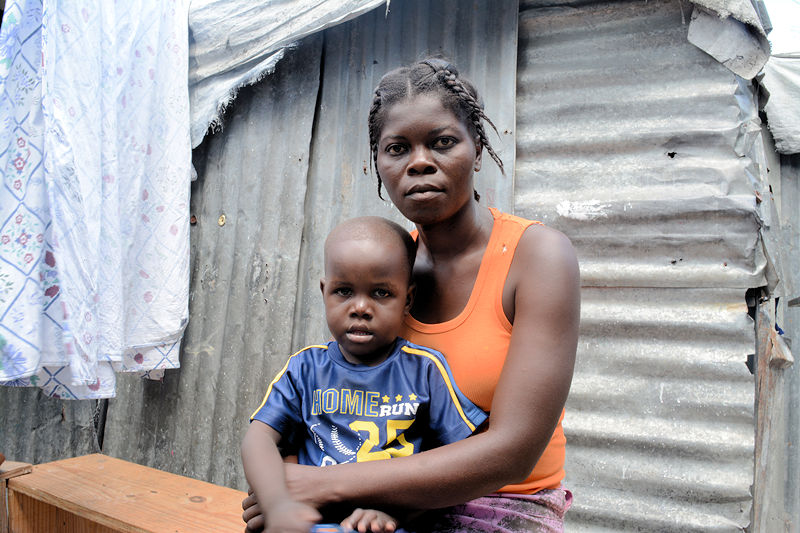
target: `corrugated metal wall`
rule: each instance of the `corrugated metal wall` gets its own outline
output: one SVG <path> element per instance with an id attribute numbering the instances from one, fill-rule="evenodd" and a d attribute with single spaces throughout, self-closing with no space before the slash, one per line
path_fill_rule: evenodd
<path id="1" fill-rule="evenodd" d="M 778 214 L 781 230 L 780 248 L 783 253 L 783 294 L 776 306 L 776 322 L 785 332 L 784 339 L 793 350 L 794 364 L 787 368 L 769 368 L 771 381 L 775 382 L 773 409 L 768 416 L 768 423 L 776 428 L 775 434 L 768 442 L 767 454 L 759 468 L 768 479 L 765 495 L 768 509 L 762 515 L 762 522 L 771 530 L 800 533 L 800 455 L 798 448 L 800 437 L 800 268 L 800 187 L 800 153 L 788 156 L 775 157 L 770 163 L 770 183 L 778 201 Z"/>
<path id="2" fill-rule="evenodd" d="M 49 398 L 42 394 L 38 388 L 22 388 L 0 387 L 0 451 L 10 460 L 17 460 L 35 463 L 40 463 L 92 453 L 99 451 L 95 430 L 95 415 L 101 416 L 96 409 L 98 402 L 92 400 L 66 401 Z"/>
<path id="3" fill-rule="evenodd" d="M 564 425 L 568 440 L 566 485 L 575 492 L 575 504 L 567 516 L 570 531 L 737 531 L 749 523 L 754 445 L 753 378 L 744 363 L 754 348 L 754 331 L 745 301 L 745 289 L 764 284 L 765 263 L 759 238 L 760 221 L 754 191 L 763 191 L 759 168 L 746 156 L 755 110 L 746 84 L 686 40 L 691 5 L 674 0 L 584 4 L 580 7 L 541 7 L 539 2 L 524 3 L 521 10 L 517 110 L 517 161 L 515 208 L 517 214 L 539 218 L 568 234 L 578 249 L 584 287 L 581 331 L 577 368 Z"/>
<path id="4" fill-rule="evenodd" d="M 787 390 L 785 398 L 784 411 L 788 419 L 786 441 L 777 443 L 787 451 L 787 465 L 785 481 L 785 506 L 786 518 L 792 521 L 792 533 L 800 532 L 800 450 L 800 372 L 800 270 L 798 266 L 800 262 L 800 154 L 781 157 L 781 197 L 782 203 L 781 224 L 785 231 L 785 246 L 790 268 L 785 271 L 790 281 L 790 290 L 782 305 L 783 312 L 781 322 L 792 345 L 795 363 L 787 372 Z"/>
<path id="5" fill-rule="evenodd" d="M 755 190 L 765 193 L 756 158 L 746 156 L 759 141 L 751 126 L 755 111 L 747 85 L 685 40 L 691 5 L 677 0 L 570 3 L 523 1 L 518 20 L 516 1 L 393 0 L 388 18 L 382 8 L 303 42 L 265 81 L 243 90 L 228 113 L 223 131 L 206 140 L 194 155 L 199 177 L 192 190 L 192 282 L 190 314 L 179 371 L 169 371 L 161 383 L 120 376 L 117 398 L 109 402 L 104 453 L 217 483 L 244 488 L 238 446 L 251 410 L 259 403 L 266 383 L 292 350 L 326 336 L 318 291 L 322 240 L 335 220 L 359 214 L 378 214 L 402 220 L 394 208 L 376 198 L 374 178 L 370 172 L 365 123 L 374 85 L 385 70 L 441 50 L 474 79 L 502 136 L 492 139 L 510 170 L 517 147 L 516 173 L 502 178 L 487 159 L 477 185 L 487 202 L 562 229 L 579 249 L 584 289 L 578 365 L 565 421 L 568 442 L 567 482 L 577 498 L 568 516 L 568 531 L 736 531 L 749 521 L 754 447 L 753 379 L 743 363 L 755 349 L 752 323 L 745 307 L 744 289 L 765 284 Z M 37 391 L 0 389 L 0 419 L 6 456 L 41 462 L 95 451 L 91 422 L 96 403 L 39 399 Z M 36 444 L 26 444 L 35 427 Z"/>

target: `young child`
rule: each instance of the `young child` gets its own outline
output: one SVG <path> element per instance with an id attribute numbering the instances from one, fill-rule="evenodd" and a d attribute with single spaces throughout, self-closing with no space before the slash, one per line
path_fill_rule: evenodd
<path id="1" fill-rule="evenodd" d="M 322 466 L 400 457 L 469 437 L 488 417 L 459 391 L 442 354 L 398 337 L 413 300 L 414 288 L 411 277 L 417 244 L 401 226 L 380 217 L 362 217 L 344 221 L 329 234 L 324 247 L 324 277 L 320 282 L 328 326 L 335 340 L 323 345 L 310 346 L 294 354 L 270 384 L 263 401 L 253 415 L 242 445 L 242 458 L 246 477 L 268 519 L 266 530 L 307 532 L 321 517 L 314 508 L 292 499 L 286 486 L 279 447 L 297 452 L 299 464 Z M 393 532 L 397 526 L 395 519 L 377 510 L 356 510 L 341 525 L 362 531 Z"/>

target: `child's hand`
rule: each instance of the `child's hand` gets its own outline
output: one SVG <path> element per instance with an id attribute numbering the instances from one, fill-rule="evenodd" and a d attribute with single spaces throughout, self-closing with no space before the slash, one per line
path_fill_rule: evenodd
<path id="1" fill-rule="evenodd" d="M 356 508 L 351 515 L 341 522 L 341 526 L 363 533 L 369 531 L 372 533 L 393 533 L 397 527 L 397 521 L 392 517 L 384 512 L 373 509 L 364 509 Z"/>
<path id="2" fill-rule="evenodd" d="M 322 517 L 316 509 L 303 503 L 292 500 L 284 500 L 271 506 L 267 514 L 267 524 L 265 529 L 265 533 L 308 533 L 314 524 L 320 521 Z"/>

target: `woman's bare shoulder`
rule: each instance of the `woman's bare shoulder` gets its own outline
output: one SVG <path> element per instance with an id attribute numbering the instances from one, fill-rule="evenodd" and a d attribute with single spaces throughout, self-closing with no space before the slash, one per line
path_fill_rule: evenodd
<path id="1" fill-rule="evenodd" d="M 557 274 L 566 275 L 571 278 L 579 275 L 577 255 L 575 249 L 567 236 L 558 230 L 542 224 L 533 224 L 525 230 L 519 241 L 512 265 L 513 270 L 539 274 L 535 276 L 523 276 L 527 279 L 540 279 L 548 274 Z"/>

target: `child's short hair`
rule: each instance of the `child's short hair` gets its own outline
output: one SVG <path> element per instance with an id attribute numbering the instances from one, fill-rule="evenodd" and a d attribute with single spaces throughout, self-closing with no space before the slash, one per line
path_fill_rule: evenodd
<path id="1" fill-rule="evenodd" d="M 348 235 L 359 238 L 378 238 L 383 234 L 394 235 L 398 236 L 404 248 L 408 267 L 409 277 L 410 281 L 413 274 L 413 268 L 416 256 L 417 247 L 417 243 L 408 231 L 395 222 L 385 218 L 376 216 L 363 216 L 345 220 L 335 227 L 329 234 L 328 239 L 326 239 L 324 251 L 327 257 L 328 241 L 334 234 L 347 230 Z"/>

